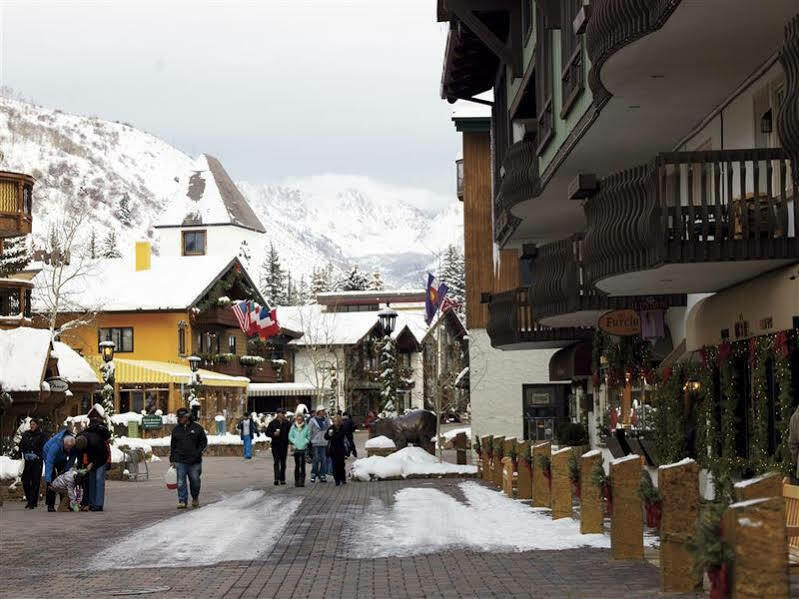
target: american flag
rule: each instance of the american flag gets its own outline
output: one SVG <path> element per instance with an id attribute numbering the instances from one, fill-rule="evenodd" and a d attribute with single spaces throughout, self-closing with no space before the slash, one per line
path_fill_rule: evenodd
<path id="1" fill-rule="evenodd" d="M 460 305 L 448 297 L 445 297 L 441 305 L 441 312 L 443 313 L 451 309 L 457 310 Z"/>
<path id="2" fill-rule="evenodd" d="M 249 329 L 250 325 L 250 301 L 241 301 L 234 304 L 232 308 L 235 317 L 242 331 L 246 333 Z"/>

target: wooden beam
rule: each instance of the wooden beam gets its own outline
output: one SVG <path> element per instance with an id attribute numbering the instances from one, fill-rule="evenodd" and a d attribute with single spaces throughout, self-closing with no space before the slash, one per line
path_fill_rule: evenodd
<path id="1" fill-rule="evenodd" d="M 520 13 L 521 7 L 517 0 L 446 0 L 446 8 L 468 27 L 470 31 L 480 39 L 503 63 L 511 68 L 514 77 L 522 77 L 523 71 L 521 17 Z M 498 12 L 505 11 L 509 12 L 509 38 L 507 43 L 497 37 L 475 13 L 476 11 L 489 12 Z"/>

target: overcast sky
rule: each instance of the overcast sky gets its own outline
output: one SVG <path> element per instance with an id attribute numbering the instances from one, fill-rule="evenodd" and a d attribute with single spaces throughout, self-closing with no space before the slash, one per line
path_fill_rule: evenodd
<path id="1" fill-rule="evenodd" d="M 454 200 L 454 161 L 459 141 L 450 120 L 451 107 L 438 96 L 445 33 L 435 19 L 436 0 L 283 0 L 241 1 L 67 1 L 2 0 L 2 83 L 44 106 L 126 122 L 159 136 L 193 156 L 203 151 L 218 156 L 234 178 L 257 182 L 276 182 L 285 178 L 330 173 L 365 175 L 389 183 L 425 188 L 440 194 L 441 202 Z"/>

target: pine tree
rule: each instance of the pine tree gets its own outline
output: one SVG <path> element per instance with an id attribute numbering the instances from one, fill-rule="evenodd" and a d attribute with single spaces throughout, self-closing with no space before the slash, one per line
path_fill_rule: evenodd
<path id="1" fill-rule="evenodd" d="M 310 291 L 309 301 L 315 303 L 318 294 L 328 292 L 329 290 L 329 282 L 326 276 L 326 272 L 325 268 L 314 268 L 312 273 Z"/>
<path id="2" fill-rule="evenodd" d="M 459 249 L 453 245 L 449 245 L 446 250 L 443 258 L 442 269 L 440 277 L 441 281 L 447 285 L 449 289 L 447 295 L 450 299 L 458 305 L 458 313 L 462 315 L 465 309 L 466 286 L 465 277 L 465 268 L 463 256 Z"/>
<path id="3" fill-rule="evenodd" d="M 286 292 L 285 283 L 286 276 L 280 264 L 279 255 L 272 242 L 270 242 L 268 251 L 261 268 L 260 279 L 261 292 L 265 295 L 270 305 L 286 305 Z"/>
<path id="4" fill-rule="evenodd" d="M 245 268 L 249 268 L 251 260 L 251 255 L 249 246 L 246 240 L 242 240 L 239 248 L 238 257 L 240 261 L 245 267 Z"/>
<path id="5" fill-rule="evenodd" d="M 108 231 L 103 243 L 102 257 L 108 259 L 121 258 L 122 256 L 118 248 L 118 244 L 115 230 L 113 228 Z"/>
<path id="6" fill-rule="evenodd" d="M 384 290 L 384 283 L 381 274 L 379 270 L 375 270 L 372 274 L 368 284 L 368 290 L 373 291 L 380 291 Z"/>
<path id="7" fill-rule="evenodd" d="M 290 274 L 286 274 L 286 288 L 285 305 L 291 306 L 296 305 L 296 289 Z"/>
<path id="8" fill-rule="evenodd" d="M 379 377 L 380 389 L 380 411 L 393 412 L 397 411 L 397 391 L 399 379 L 398 375 L 396 349 L 395 345 L 390 336 L 386 336 L 380 343 L 380 372 Z"/>
<path id="9" fill-rule="evenodd" d="M 89 248 L 90 258 L 93 260 L 98 257 L 97 244 L 96 236 L 96 232 L 94 228 L 91 229 L 89 244 Z"/>
<path id="10" fill-rule="evenodd" d="M 363 291 L 367 289 L 369 281 L 367 277 L 356 264 L 351 267 L 345 278 L 341 281 L 340 288 L 344 291 Z"/>
<path id="11" fill-rule="evenodd" d="M 120 199 L 117 213 L 118 219 L 125 227 L 131 227 L 133 218 L 130 204 L 130 200 L 127 193 Z"/>
<path id="12" fill-rule="evenodd" d="M 341 287 L 335 279 L 335 269 L 331 261 L 325 266 L 324 274 L 327 284 L 327 291 L 336 291 Z"/>
<path id="13" fill-rule="evenodd" d="M 20 236 L 18 237 L 13 237 L 0 241 L 2 248 L 0 251 L 0 278 L 5 278 L 20 272 L 30 263 L 31 257 L 31 253 L 28 241 L 28 236 Z"/>
<path id="14" fill-rule="evenodd" d="M 310 297 L 309 288 L 304 275 L 301 277 L 297 287 L 297 294 L 296 305 L 303 305 L 309 303 Z"/>

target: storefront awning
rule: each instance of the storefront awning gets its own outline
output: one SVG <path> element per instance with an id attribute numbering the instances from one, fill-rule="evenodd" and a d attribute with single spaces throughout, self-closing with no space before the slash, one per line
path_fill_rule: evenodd
<path id="1" fill-rule="evenodd" d="M 318 390 L 311 384 L 291 382 L 283 383 L 250 383 L 247 389 L 247 397 L 278 396 L 315 396 L 319 395 Z"/>
<path id="2" fill-rule="evenodd" d="M 550 359 L 549 366 L 549 381 L 566 381 L 581 377 L 588 377 L 591 373 L 592 343 L 588 341 L 583 341 L 561 349 L 554 353 Z"/>
<path id="3" fill-rule="evenodd" d="M 795 264 L 766 274 L 741 284 L 731 287 L 699 301 L 689 312 L 686 318 L 686 350 L 692 352 L 707 346 L 718 345 L 726 340 L 731 342 L 794 328 L 794 318 L 799 315 L 799 269 Z"/>
<path id="4" fill-rule="evenodd" d="M 189 383 L 191 371 L 188 365 L 154 361 L 114 358 L 116 384 L 159 384 L 170 383 L 187 385 Z M 201 385 L 209 387 L 226 387 L 247 388 L 250 379 L 243 377 L 231 376 L 211 371 L 200 369 L 198 373 L 201 380 Z M 88 360 L 102 378 L 100 369 L 103 359 L 99 356 L 89 356 Z"/>

